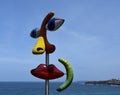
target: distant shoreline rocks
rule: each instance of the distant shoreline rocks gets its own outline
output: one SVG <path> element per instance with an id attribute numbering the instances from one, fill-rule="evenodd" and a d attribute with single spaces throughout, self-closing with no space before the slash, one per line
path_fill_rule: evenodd
<path id="1" fill-rule="evenodd" d="M 90 84 L 93 85 L 120 85 L 120 79 L 112 79 L 110 80 L 97 81 L 86 81 L 85 84 L 90 85 Z"/>

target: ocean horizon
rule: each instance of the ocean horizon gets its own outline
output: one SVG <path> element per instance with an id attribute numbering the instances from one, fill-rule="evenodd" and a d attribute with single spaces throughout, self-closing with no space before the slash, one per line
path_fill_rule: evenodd
<path id="1" fill-rule="evenodd" d="M 63 83 L 61 82 L 56 82 L 50 81 L 49 95 L 120 95 L 120 86 L 102 85 L 88 85 L 84 84 L 84 82 L 82 81 L 74 82 L 65 90 L 61 92 L 58 92 L 56 89 Z M 45 82 L 18 82 L 15 81 L 11 82 L 0 82 L 0 95 L 45 95 Z"/>

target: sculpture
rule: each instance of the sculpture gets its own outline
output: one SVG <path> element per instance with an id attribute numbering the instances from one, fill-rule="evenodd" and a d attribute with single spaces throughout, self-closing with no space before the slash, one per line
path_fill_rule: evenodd
<path id="1" fill-rule="evenodd" d="M 64 23 L 64 19 L 60 18 L 51 18 L 54 16 L 54 12 L 49 12 L 44 19 L 41 25 L 40 29 L 36 28 L 31 31 L 30 36 L 33 38 L 38 38 L 38 40 L 33 48 L 32 53 L 36 55 L 41 54 L 43 54 L 45 51 L 46 56 L 45 57 L 46 60 L 45 61 L 46 64 L 41 64 L 37 67 L 36 68 L 31 70 L 31 74 L 36 77 L 42 79 L 46 80 L 45 83 L 46 83 L 45 92 L 46 95 L 49 95 L 49 80 L 50 80 L 62 77 L 65 74 L 60 70 L 53 64 L 49 64 L 49 54 L 50 54 L 54 52 L 56 48 L 55 45 L 52 44 L 48 41 L 47 36 L 47 30 L 51 31 L 55 31 L 56 30 Z M 58 61 L 63 64 L 66 70 L 67 75 L 66 80 L 67 81 L 63 82 L 64 83 L 59 86 L 61 87 L 58 87 L 57 91 L 62 91 L 68 87 L 72 82 L 73 78 L 73 70 L 69 62 L 66 60 L 62 58 L 59 58 Z"/>

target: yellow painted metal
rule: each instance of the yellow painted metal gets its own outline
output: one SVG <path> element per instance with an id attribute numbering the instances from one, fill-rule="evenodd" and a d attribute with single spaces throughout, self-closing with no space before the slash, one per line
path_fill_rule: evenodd
<path id="1" fill-rule="evenodd" d="M 32 51 L 33 54 L 43 54 L 45 51 L 45 42 L 43 37 L 39 37 L 39 38 L 34 47 Z"/>

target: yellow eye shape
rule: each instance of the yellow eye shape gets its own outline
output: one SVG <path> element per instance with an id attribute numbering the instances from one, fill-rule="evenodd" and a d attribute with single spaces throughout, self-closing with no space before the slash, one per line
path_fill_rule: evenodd
<path id="1" fill-rule="evenodd" d="M 33 54 L 43 54 L 45 51 L 45 45 L 44 38 L 43 37 L 39 37 L 39 38 L 34 47 L 32 51 Z"/>

